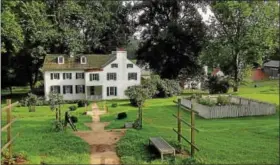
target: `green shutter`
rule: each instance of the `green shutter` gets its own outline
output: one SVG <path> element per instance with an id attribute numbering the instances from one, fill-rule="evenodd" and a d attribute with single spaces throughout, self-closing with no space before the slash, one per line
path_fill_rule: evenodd
<path id="1" fill-rule="evenodd" d="M 117 96 L 117 87 L 115 87 L 115 96 Z"/>
<path id="2" fill-rule="evenodd" d="M 73 89 L 72 91 L 73 86 L 71 86 L 70 91 L 71 95 L 73 93 Z"/>
<path id="3" fill-rule="evenodd" d="M 70 73 L 70 79 L 72 79 L 72 73 Z"/>
<path id="4" fill-rule="evenodd" d="M 58 92 L 60 95 L 60 86 L 58 86 Z"/>
<path id="5" fill-rule="evenodd" d="M 53 80 L 53 73 L 51 73 L 51 80 Z"/>
<path id="6" fill-rule="evenodd" d="M 75 92 L 78 93 L 79 93 L 78 90 L 78 85 L 75 85 Z"/>
<path id="7" fill-rule="evenodd" d="M 66 93 L 65 88 L 65 86 L 63 86 L 63 94 L 65 94 Z"/>
<path id="8" fill-rule="evenodd" d="M 65 73 L 63 73 L 63 79 L 65 79 Z"/>
<path id="9" fill-rule="evenodd" d="M 97 81 L 99 81 L 99 74 L 97 74 Z"/>
<path id="10" fill-rule="evenodd" d="M 83 93 L 85 93 L 85 85 L 83 85 Z"/>
<path id="11" fill-rule="evenodd" d="M 109 96 L 109 87 L 107 87 L 107 96 Z"/>

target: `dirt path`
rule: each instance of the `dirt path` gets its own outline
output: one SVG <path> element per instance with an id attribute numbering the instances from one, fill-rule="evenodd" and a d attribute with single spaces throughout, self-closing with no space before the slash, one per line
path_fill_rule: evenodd
<path id="1" fill-rule="evenodd" d="M 101 123 L 100 120 L 100 115 L 105 113 L 105 111 L 100 111 L 96 103 L 93 103 L 92 108 L 92 113 L 89 114 L 92 116 L 93 123 L 87 123 L 85 124 L 93 130 L 89 131 L 81 131 L 75 132 L 76 135 L 80 137 L 84 140 L 91 146 L 90 161 L 91 164 L 120 164 L 120 161 L 117 155 L 115 150 L 115 146 L 116 142 L 120 139 L 120 137 L 124 135 L 124 131 L 110 131 L 104 130 L 104 128 L 108 123 Z"/>

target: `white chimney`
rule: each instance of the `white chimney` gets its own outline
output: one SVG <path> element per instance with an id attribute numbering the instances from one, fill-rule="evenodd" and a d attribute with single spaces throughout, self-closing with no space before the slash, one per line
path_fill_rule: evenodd
<path id="1" fill-rule="evenodd" d="M 117 59 L 127 59 L 127 51 L 123 50 L 125 49 L 119 48 L 121 49 L 117 49 L 116 54 Z"/>
<path id="2" fill-rule="evenodd" d="M 208 72 L 208 66 L 203 66 L 203 67 L 205 74 L 206 76 Z"/>

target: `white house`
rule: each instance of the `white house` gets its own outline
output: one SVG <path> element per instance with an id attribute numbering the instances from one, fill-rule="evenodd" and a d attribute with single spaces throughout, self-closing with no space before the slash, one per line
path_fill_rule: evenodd
<path id="1" fill-rule="evenodd" d="M 85 99 L 89 100 L 106 99 L 120 99 L 127 98 L 123 92 L 130 86 L 136 85 L 140 85 L 141 69 L 127 58 L 127 52 L 122 50 L 118 50 L 109 55 L 86 55 L 84 54 L 72 56 L 60 54 L 58 55 L 47 55 L 44 61 L 43 67 L 44 77 L 44 90 L 47 101 L 50 90 L 62 94 L 65 100 L 76 100 Z"/>

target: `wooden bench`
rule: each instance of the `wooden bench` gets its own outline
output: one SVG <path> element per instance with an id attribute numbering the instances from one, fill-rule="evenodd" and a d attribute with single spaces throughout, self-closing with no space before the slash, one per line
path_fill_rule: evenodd
<path id="1" fill-rule="evenodd" d="M 175 157 L 175 149 L 169 144 L 161 137 L 150 137 L 149 140 L 149 145 L 153 144 L 157 149 L 160 152 L 161 156 L 161 160 L 163 160 L 163 155 L 166 154 L 173 154 Z"/>

